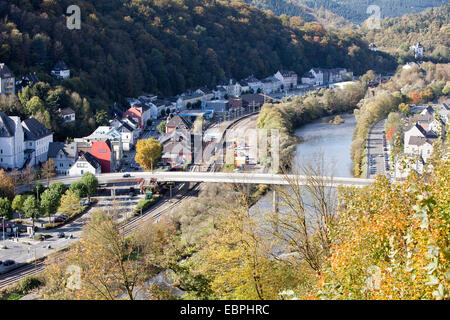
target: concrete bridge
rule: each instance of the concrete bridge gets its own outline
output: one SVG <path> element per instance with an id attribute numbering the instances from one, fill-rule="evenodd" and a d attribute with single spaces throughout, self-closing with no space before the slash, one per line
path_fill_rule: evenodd
<path id="1" fill-rule="evenodd" d="M 106 184 L 119 181 L 119 180 L 124 182 L 142 178 L 148 180 L 155 178 L 159 181 L 164 182 L 192 182 L 215 183 L 257 184 L 278 185 L 289 185 L 288 180 L 295 181 L 300 185 L 306 185 L 308 176 L 296 175 L 287 175 L 263 173 L 247 173 L 235 172 L 231 173 L 215 172 L 125 172 L 123 173 L 116 173 L 100 174 L 96 175 L 100 184 Z M 341 177 L 320 177 L 326 186 L 340 186 L 338 185 L 349 186 L 363 187 L 373 183 L 374 179 L 345 178 Z M 58 181 L 66 184 L 70 184 L 80 179 L 82 176 L 67 177 L 69 176 L 60 176 L 49 180 L 52 182 Z M 47 180 L 40 180 L 45 185 Z"/>

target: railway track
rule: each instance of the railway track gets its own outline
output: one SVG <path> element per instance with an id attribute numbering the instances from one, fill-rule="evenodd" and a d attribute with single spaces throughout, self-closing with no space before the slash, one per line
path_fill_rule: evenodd
<path id="1" fill-rule="evenodd" d="M 141 215 L 131 218 L 120 225 L 120 230 L 124 236 L 128 236 L 137 230 L 145 223 L 149 221 L 157 221 L 162 216 L 164 212 L 171 210 L 178 206 L 184 200 L 191 197 L 201 189 L 201 183 L 196 183 L 185 192 L 186 193 L 178 194 L 182 189 L 180 187 L 174 196 L 179 196 L 176 200 L 167 205 L 167 202 L 163 202 L 154 207 L 152 207 Z M 39 274 L 45 271 L 48 259 L 61 259 L 64 253 L 70 249 L 66 248 L 48 256 L 41 258 L 31 263 L 25 264 L 9 272 L 0 275 L 0 289 L 9 286 L 22 280 L 27 277 Z M 252 113 L 243 117 L 235 121 L 226 128 L 220 141 L 224 144 L 225 143 L 224 139 L 226 131 L 232 128 L 251 117 Z M 208 166 L 207 171 L 215 171 L 215 163 L 213 163 Z"/>

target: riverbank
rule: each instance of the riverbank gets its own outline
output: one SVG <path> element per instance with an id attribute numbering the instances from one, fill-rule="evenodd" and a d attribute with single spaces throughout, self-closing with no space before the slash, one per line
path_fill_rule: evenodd
<path id="1" fill-rule="evenodd" d="M 270 130 L 274 129 L 279 130 L 280 142 L 279 151 L 280 149 L 280 167 L 278 171 L 288 171 L 292 169 L 295 154 L 297 146 L 300 140 L 295 134 L 295 130 L 315 120 L 329 116 L 334 116 L 351 112 L 356 109 L 359 102 L 365 96 L 367 89 L 367 75 L 363 75 L 360 81 L 348 85 L 342 89 L 322 89 L 311 92 L 304 96 L 295 97 L 294 99 L 277 104 L 266 104 L 262 107 L 258 121 L 258 128 Z M 338 128 L 338 126 L 332 126 L 332 128 Z"/>

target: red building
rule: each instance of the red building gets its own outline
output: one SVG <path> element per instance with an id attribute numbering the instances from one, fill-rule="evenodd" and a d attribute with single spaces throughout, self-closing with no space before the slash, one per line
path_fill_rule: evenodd
<path id="1" fill-rule="evenodd" d="M 108 139 L 104 141 L 93 141 L 91 146 L 92 150 L 92 155 L 97 159 L 101 166 L 101 173 L 109 173 L 114 171 L 114 165 L 113 167 L 114 157 L 114 153 L 112 145 Z"/>
<path id="2" fill-rule="evenodd" d="M 239 109 L 243 107 L 242 99 L 236 98 L 229 98 L 228 101 L 228 106 L 229 110 Z"/>
<path id="3" fill-rule="evenodd" d="M 136 105 L 134 105 L 126 111 L 123 116 L 124 120 L 127 116 L 137 121 L 138 125 L 139 128 L 144 129 L 145 129 L 147 122 L 150 118 L 150 108 L 146 106 L 141 107 Z"/>

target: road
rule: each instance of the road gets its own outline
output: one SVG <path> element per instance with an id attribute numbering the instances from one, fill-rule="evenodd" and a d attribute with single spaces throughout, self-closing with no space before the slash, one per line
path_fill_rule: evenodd
<path id="1" fill-rule="evenodd" d="M 385 155 L 388 152 L 384 150 L 385 146 L 383 141 L 384 135 L 384 129 L 386 118 L 375 123 L 370 130 L 368 136 L 367 144 L 368 149 L 367 160 L 368 165 L 367 170 L 366 177 L 370 179 L 374 179 L 376 175 L 386 175 L 386 168 L 387 160 L 385 159 Z"/>

